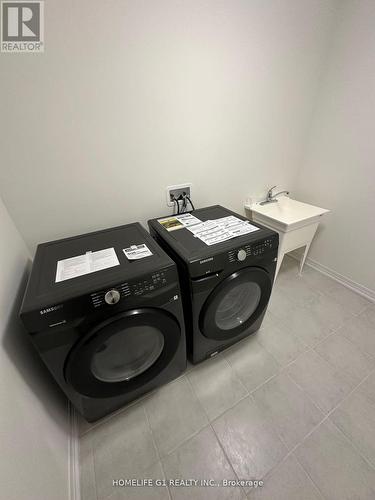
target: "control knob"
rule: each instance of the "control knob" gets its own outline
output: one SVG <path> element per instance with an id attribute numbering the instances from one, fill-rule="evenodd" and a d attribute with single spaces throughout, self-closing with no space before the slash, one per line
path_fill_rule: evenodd
<path id="1" fill-rule="evenodd" d="M 115 289 L 110 289 L 112 290 L 107 291 L 104 297 L 106 303 L 110 305 L 113 305 L 118 303 L 119 301 L 121 296 L 119 291 Z"/>
<path id="2" fill-rule="evenodd" d="M 246 259 L 247 255 L 245 250 L 244 249 L 240 249 L 237 253 L 237 260 L 240 261 L 244 261 Z"/>

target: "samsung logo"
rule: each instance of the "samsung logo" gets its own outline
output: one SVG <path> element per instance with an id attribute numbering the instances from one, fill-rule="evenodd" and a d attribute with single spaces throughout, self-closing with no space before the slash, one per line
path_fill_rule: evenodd
<path id="1" fill-rule="evenodd" d="M 40 310 L 40 314 L 43 315 L 60 309 L 63 308 L 63 304 L 61 304 L 59 305 L 54 306 L 44 309 Z"/>
<path id="2" fill-rule="evenodd" d="M 205 264 L 203 263 L 209 262 L 214 260 L 213 257 L 208 258 L 204 259 L 199 262 L 201 264 Z"/>

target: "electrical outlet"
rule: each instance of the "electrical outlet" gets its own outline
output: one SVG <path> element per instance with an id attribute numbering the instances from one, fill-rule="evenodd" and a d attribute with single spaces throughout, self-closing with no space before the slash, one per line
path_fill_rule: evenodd
<path id="1" fill-rule="evenodd" d="M 177 199 L 184 193 L 186 193 L 191 199 L 191 194 L 192 184 L 190 183 L 186 183 L 184 184 L 176 185 L 172 186 L 168 186 L 166 189 L 166 198 L 167 206 L 171 207 L 174 206 L 173 197 Z"/>

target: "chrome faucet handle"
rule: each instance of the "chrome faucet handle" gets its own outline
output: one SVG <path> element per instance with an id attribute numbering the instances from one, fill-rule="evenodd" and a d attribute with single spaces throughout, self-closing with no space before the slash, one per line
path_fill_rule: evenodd
<path id="1" fill-rule="evenodd" d="M 272 196 L 272 193 L 273 189 L 274 189 L 278 186 L 276 185 L 270 188 L 269 189 L 267 193 L 267 197 L 269 200 Z"/>

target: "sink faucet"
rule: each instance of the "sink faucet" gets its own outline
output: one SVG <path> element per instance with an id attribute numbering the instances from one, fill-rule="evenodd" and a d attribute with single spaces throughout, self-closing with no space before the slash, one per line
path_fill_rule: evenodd
<path id="1" fill-rule="evenodd" d="M 270 203 L 274 203 L 278 201 L 277 198 L 277 196 L 282 195 L 282 194 L 289 195 L 289 191 L 281 191 L 275 194 L 273 194 L 273 189 L 277 187 L 276 185 L 275 185 L 268 190 L 266 198 L 267 199 L 262 202 L 260 202 L 260 205 L 264 205 Z"/>

